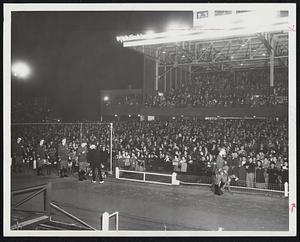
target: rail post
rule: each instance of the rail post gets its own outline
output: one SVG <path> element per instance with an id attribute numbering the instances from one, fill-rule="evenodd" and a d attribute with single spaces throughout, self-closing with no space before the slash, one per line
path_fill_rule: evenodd
<path id="1" fill-rule="evenodd" d="M 284 197 L 288 197 L 288 182 L 285 182 L 284 185 Z"/>
<path id="2" fill-rule="evenodd" d="M 120 173 L 119 167 L 116 167 L 115 171 L 116 171 L 115 177 L 118 179 L 119 179 L 119 171 Z"/>
<path id="3" fill-rule="evenodd" d="M 177 173 L 173 172 L 172 175 L 172 182 L 171 180 L 172 185 L 179 185 L 179 181 L 177 179 Z"/>
<path id="4" fill-rule="evenodd" d="M 52 187 L 52 183 L 50 182 L 46 185 L 46 189 L 44 191 L 44 209 L 46 212 L 49 217 L 51 215 L 50 210 L 51 193 Z"/>
<path id="5" fill-rule="evenodd" d="M 109 231 L 109 216 L 108 212 L 104 212 L 102 215 L 102 226 L 101 230 L 104 231 Z"/>

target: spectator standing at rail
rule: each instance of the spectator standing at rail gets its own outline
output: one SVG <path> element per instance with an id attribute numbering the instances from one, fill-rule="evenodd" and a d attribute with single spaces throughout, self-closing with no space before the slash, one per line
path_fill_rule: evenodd
<path id="1" fill-rule="evenodd" d="M 255 167 L 255 163 L 254 165 L 252 157 L 249 157 L 249 161 L 247 162 L 245 166 L 246 166 L 246 181 L 247 187 L 249 187 L 253 188 L 254 186 L 254 181 Z"/>
<path id="2" fill-rule="evenodd" d="M 100 152 L 101 162 L 104 167 L 104 169 L 106 172 L 109 164 L 108 160 L 109 158 L 109 154 L 105 147 L 105 145 L 103 145 L 101 150 Z"/>
<path id="3" fill-rule="evenodd" d="M 286 161 L 284 161 L 284 163 L 281 169 L 282 181 L 283 185 L 285 182 L 288 182 L 288 162 Z"/>
<path id="4" fill-rule="evenodd" d="M 61 144 L 59 144 L 58 149 L 58 158 L 60 166 L 60 176 L 61 178 L 69 176 L 67 174 L 68 157 L 69 151 L 67 144 L 66 146 L 66 138 L 63 138 Z"/>
<path id="5" fill-rule="evenodd" d="M 78 173 L 79 177 L 79 181 L 82 181 L 88 179 L 85 177 L 87 166 L 88 166 L 87 159 L 87 151 L 88 153 L 87 147 L 87 143 L 83 142 L 82 141 L 81 146 L 78 147 L 77 153 L 79 165 L 79 171 Z"/>
<path id="6" fill-rule="evenodd" d="M 239 164 L 238 175 L 239 173 L 238 178 L 239 176 L 238 184 L 241 186 L 245 186 L 246 180 L 246 167 L 245 169 L 246 160 L 244 160 L 242 159 L 240 166 Z"/>
<path id="7" fill-rule="evenodd" d="M 267 171 L 269 175 L 269 178 L 268 189 L 273 190 L 274 190 L 277 178 L 277 175 L 278 171 L 276 170 L 274 162 L 271 162 L 270 167 Z"/>
<path id="8" fill-rule="evenodd" d="M 270 160 L 266 157 L 265 157 L 262 163 L 262 166 L 264 170 L 264 176 L 265 184 L 265 188 L 268 188 L 269 179 L 269 175 L 268 170 L 270 166 Z"/>
<path id="9" fill-rule="evenodd" d="M 260 160 L 259 161 L 258 159 L 257 164 L 255 171 L 255 182 L 256 180 L 255 184 L 257 188 L 261 188 L 261 189 L 265 188 L 265 183 L 264 170 L 262 166 L 262 164 Z"/>
<path id="10" fill-rule="evenodd" d="M 38 176 L 43 175 L 43 169 L 46 164 L 47 160 L 46 159 L 47 157 L 46 152 L 46 148 L 44 144 L 44 139 L 41 139 L 39 144 L 36 150 L 37 167 L 37 174 Z"/>
<path id="11" fill-rule="evenodd" d="M 98 172 L 99 182 L 100 184 L 104 183 L 102 176 L 101 169 L 101 159 L 99 150 L 96 149 L 96 145 L 95 144 L 91 144 L 90 146 L 90 150 L 88 152 L 87 159 L 90 164 L 91 164 L 92 172 L 92 183 L 96 183 L 96 178 Z M 97 169 L 97 174 L 96 172 Z"/>
<path id="12" fill-rule="evenodd" d="M 48 150 L 49 161 L 51 164 L 52 168 L 54 168 L 54 166 L 57 170 L 57 153 L 56 149 L 53 144 L 53 141 L 51 141 L 49 145 Z"/>

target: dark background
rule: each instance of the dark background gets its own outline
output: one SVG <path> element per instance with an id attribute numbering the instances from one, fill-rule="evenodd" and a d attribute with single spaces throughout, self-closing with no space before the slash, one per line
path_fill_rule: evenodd
<path id="1" fill-rule="evenodd" d="M 143 55 L 127 48 L 123 48 L 121 43 L 116 41 L 116 36 L 130 34 L 145 33 L 148 29 L 157 32 L 163 32 L 171 22 L 183 23 L 192 26 L 192 12 L 112 12 L 12 12 L 12 62 L 19 60 L 27 61 L 32 69 L 32 75 L 27 80 L 20 80 L 12 76 L 12 97 L 28 95 L 41 95 L 54 99 L 54 111 L 65 120 L 82 119 L 98 119 L 100 108 L 98 98 L 101 89 L 128 88 L 129 84 L 133 88 L 141 88 L 143 75 Z"/>

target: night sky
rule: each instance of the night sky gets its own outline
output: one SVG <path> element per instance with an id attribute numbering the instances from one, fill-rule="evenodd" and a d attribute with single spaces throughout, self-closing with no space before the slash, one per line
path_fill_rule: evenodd
<path id="1" fill-rule="evenodd" d="M 174 22 L 192 25 L 192 12 L 140 12 L 16 12 L 12 14 L 12 62 L 19 60 L 26 61 L 32 68 L 32 76 L 26 80 L 19 80 L 12 77 L 12 97 L 19 95 L 46 95 L 54 100 L 54 110 L 64 119 L 79 119 L 83 118 L 92 119 L 99 117 L 99 94 L 101 89 L 128 88 L 128 84 L 135 88 L 141 88 L 143 75 L 143 56 L 135 51 L 124 48 L 117 42 L 115 37 L 119 35 L 144 33 L 149 29 L 159 32 L 165 31 L 169 23 Z"/>

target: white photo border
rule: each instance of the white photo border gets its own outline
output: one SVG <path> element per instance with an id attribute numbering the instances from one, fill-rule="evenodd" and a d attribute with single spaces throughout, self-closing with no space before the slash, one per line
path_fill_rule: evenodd
<path id="1" fill-rule="evenodd" d="M 179 3 L 175 4 L 171 3 L 156 3 L 149 4 L 143 3 L 139 4 L 121 3 L 117 4 L 4 4 L 3 52 L 4 50 L 3 61 L 3 145 L 4 150 L 3 155 L 3 235 L 20 237 L 29 236 L 37 237 L 46 236 L 76 237 L 89 236 L 113 236 L 117 237 L 126 236 L 166 236 L 170 237 L 175 236 L 199 236 L 208 237 L 237 236 L 241 237 L 248 236 L 296 236 L 297 228 L 297 212 L 291 212 L 290 205 L 293 203 L 297 204 L 296 175 L 296 153 L 297 149 L 296 144 L 296 31 L 289 31 L 289 95 L 288 99 L 289 103 L 288 115 L 289 125 L 289 200 L 289 231 L 195 231 L 113 231 L 109 232 L 95 231 L 61 231 L 14 231 L 10 230 L 11 192 L 11 175 L 10 170 L 11 160 L 10 156 L 11 144 L 11 101 L 10 97 L 11 91 L 11 14 L 15 11 L 192 11 L 198 8 L 200 9 L 204 7 L 208 10 L 231 10 L 241 8 L 252 10 L 259 9 L 269 11 L 270 7 L 274 10 L 289 10 L 289 26 L 296 26 L 296 3 L 284 3 L 257 3 L 245 4 L 221 3 L 187 4 Z"/>

